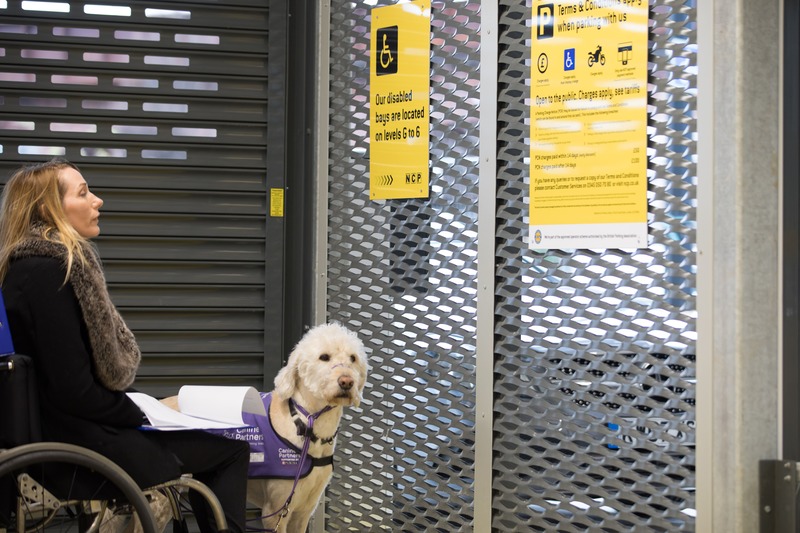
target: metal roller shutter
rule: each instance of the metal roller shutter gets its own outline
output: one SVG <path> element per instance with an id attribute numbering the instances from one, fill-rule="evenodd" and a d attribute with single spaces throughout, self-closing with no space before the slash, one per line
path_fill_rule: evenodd
<path id="1" fill-rule="evenodd" d="M 36 2 L 0 1 L 0 172 L 3 182 L 19 164 L 63 156 L 78 164 L 95 192 L 105 200 L 98 243 L 113 298 L 139 340 L 144 356 L 137 387 L 155 394 L 171 394 L 180 383 L 247 384 L 262 388 L 265 380 L 265 353 L 274 353 L 280 365 L 281 340 L 265 334 L 265 314 L 281 308 L 280 291 L 266 289 L 281 285 L 281 270 L 267 269 L 266 249 L 281 250 L 282 222 L 267 217 L 267 106 L 269 9 L 264 1 L 242 0 L 233 3 L 164 1 Z"/>

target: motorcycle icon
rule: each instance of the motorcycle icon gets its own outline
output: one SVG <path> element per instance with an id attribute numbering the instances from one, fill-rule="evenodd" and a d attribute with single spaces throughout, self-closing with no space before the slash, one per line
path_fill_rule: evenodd
<path id="1" fill-rule="evenodd" d="M 588 63 L 589 67 L 592 67 L 594 63 L 599 63 L 604 66 L 605 62 L 605 56 L 602 52 L 602 47 L 598 45 L 597 49 L 593 52 L 588 52 Z"/>

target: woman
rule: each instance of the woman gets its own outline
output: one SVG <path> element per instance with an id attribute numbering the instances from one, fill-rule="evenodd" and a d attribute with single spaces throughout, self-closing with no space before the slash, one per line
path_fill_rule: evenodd
<path id="1" fill-rule="evenodd" d="M 246 443 L 227 439 L 201 431 L 158 432 L 136 429 L 148 420 L 125 393 L 135 378 L 141 355 L 135 339 L 110 300 L 100 262 L 90 239 L 100 234 L 99 211 L 104 202 L 92 193 L 76 165 L 56 158 L 50 162 L 20 168 L 5 185 L 0 203 L 0 278 L 15 350 L 33 357 L 41 400 L 42 429 L 45 440 L 73 443 L 99 452 L 121 466 L 143 489 L 188 473 L 207 484 L 219 498 L 232 531 L 244 531 L 249 448 Z M 204 499 L 191 492 L 192 505 L 202 532 L 215 531 L 215 523 Z"/>

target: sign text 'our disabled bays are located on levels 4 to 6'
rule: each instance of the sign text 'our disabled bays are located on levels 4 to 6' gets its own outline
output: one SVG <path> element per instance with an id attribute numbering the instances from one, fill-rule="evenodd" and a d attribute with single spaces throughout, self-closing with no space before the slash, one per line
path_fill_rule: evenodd
<path id="1" fill-rule="evenodd" d="M 640 248 L 647 246 L 647 108 L 648 0 L 588 0 L 556 3 L 537 0 L 533 5 L 531 92 L 530 211 L 530 248 Z"/>
<path id="2" fill-rule="evenodd" d="M 374 200 L 409 198 L 425 198 L 429 196 L 429 96 L 430 74 L 430 1 L 404 3 L 372 9 L 371 15 L 370 118 L 370 198 Z"/>

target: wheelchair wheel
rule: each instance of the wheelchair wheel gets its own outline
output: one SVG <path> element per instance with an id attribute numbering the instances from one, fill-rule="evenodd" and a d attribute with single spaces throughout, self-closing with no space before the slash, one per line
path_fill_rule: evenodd
<path id="1" fill-rule="evenodd" d="M 112 533 L 132 527 L 137 519 L 143 533 L 156 533 L 153 517 L 144 494 L 126 472 L 107 458 L 90 450 L 69 444 L 44 442 L 24 445 L 0 452 L 0 530 L 5 529 L 10 533 L 22 533 L 36 531 L 91 533 L 95 532 Z"/>

